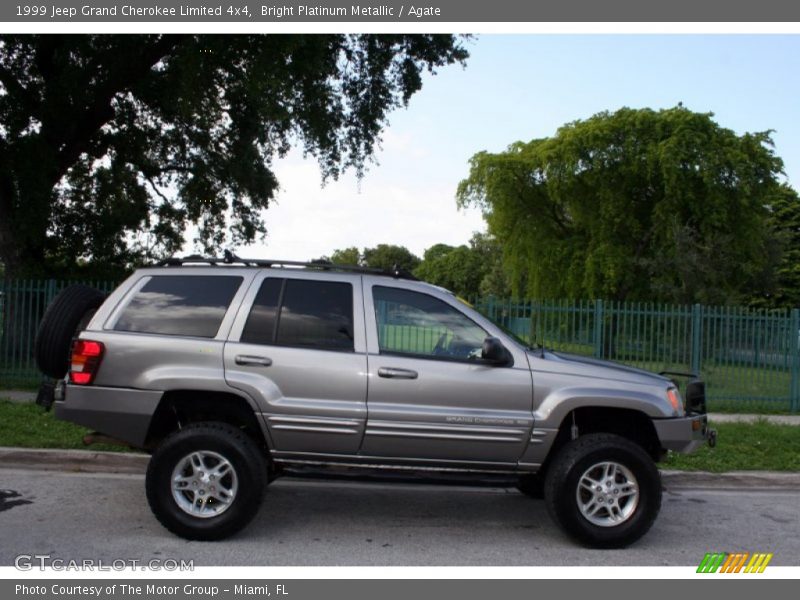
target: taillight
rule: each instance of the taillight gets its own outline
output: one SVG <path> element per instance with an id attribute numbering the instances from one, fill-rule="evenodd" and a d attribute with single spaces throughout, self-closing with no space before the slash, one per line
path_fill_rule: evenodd
<path id="1" fill-rule="evenodd" d="M 93 380 L 99 368 L 104 352 L 104 346 L 101 342 L 79 339 L 73 343 L 71 359 L 71 365 L 69 373 L 69 381 L 74 384 L 81 385 L 89 385 Z"/>

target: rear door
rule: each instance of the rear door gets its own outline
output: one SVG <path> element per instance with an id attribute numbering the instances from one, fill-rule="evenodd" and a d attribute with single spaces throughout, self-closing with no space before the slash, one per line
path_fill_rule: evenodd
<path id="1" fill-rule="evenodd" d="M 224 353 L 226 379 L 229 385 L 245 391 L 259 401 L 275 453 L 308 453 L 353 454 L 358 451 L 365 427 L 367 380 L 361 278 L 342 274 L 269 270 L 256 279 L 237 317 Z"/>

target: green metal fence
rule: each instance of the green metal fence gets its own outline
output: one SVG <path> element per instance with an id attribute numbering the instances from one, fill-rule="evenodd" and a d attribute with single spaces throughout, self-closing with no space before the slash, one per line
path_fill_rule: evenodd
<path id="1" fill-rule="evenodd" d="M 612 360 L 653 371 L 673 371 L 699 373 L 706 382 L 710 408 L 716 410 L 800 411 L 800 314 L 798 310 L 762 310 L 743 307 L 732 307 L 625 302 L 549 300 L 514 302 L 489 297 L 475 300 L 476 308 L 523 339 L 559 351 Z"/>
<path id="2" fill-rule="evenodd" d="M 35 386 L 41 379 L 41 375 L 36 367 L 33 355 L 35 335 L 44 312 L 52 299 L 67 285 L 81 283 L 109 292 L 115 288 L 118 282 L 111 281 L 63 280 L 0 280 L 0 388 L 25 387 Z"/>
<path id="3" fill-rule="evenodd" d="M 655 371 L 699 372 L 706 381 L 710 408 L 716 410 L 800 411 L 800 310 L 756 310 L 751 308 L 600 301 L 532 300 L 521 302 L 488 297 L 474 300 L 476 308 L 529 343 L 538 343 L 555 350 L 617 361 Z M 59 291 L 71 283 L 84 283 L 109 292 L 118 284 L 112 281 L 20 280 L 0 280 L 0 387 L 35 386 L 40 379 L 33 356 L 35 334 L 46 307 Z"/>

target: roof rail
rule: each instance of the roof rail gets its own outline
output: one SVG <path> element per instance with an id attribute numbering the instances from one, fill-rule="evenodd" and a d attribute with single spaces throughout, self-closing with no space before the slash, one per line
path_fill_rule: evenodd
<path id="1" fill-rule="evenodd" d="M 307 262 L 301 261 L 270 259 L 257 259 L 241 258 L 226 250 L 223 257 L 206 257 L 196 254 L 183 257 L 170 257 L 159 262 L 152 266 L 161 267 L 182 266 L 188 264 L 207 264 L 213 266 L 238 266 L 269 268 L 298 267 L 328 271 L 335 271 L 359 273 L 387 276 L 400 279 L 419 280 L 406 270 L 400 268 L 396 265 L 391 269 L 384 269 L 367 267 L 355 265 L 347 265 L 335 264 L 329 261 L 315 260 Z"/>

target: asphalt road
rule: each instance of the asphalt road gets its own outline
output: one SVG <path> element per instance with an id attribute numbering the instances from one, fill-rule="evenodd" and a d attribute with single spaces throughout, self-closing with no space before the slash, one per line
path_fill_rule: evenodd
<path id="1" fill-rule="evenodd" d="M 147 561 L 153 558 L 193 559 L 195 565 L 694 565 L 709 551 L 774 552 L 773 565 L 798 565 L 800 558 L 800 495 L 797 491 L 684 489 L 666 490 L 661 515 L 648 535 L 627 550 L 602 551 L 580 548 L 564 537 L 548 517 L 543 501 L 530 500 L 513 489 L 458 487 L 425 484 L 322 481 L 282 478 L 269 487 L 262 510 L 250 526 L 234 538 L 217 543 L 189 542 L 175 537 L 161 527 L 148 510 L 141 475 L 87 474 L 0 469 L 0 565 L 12 565 L 17 554 L 47 554 L 64 560 L 101 559 L 106 562 L 121 559 Z"/>

